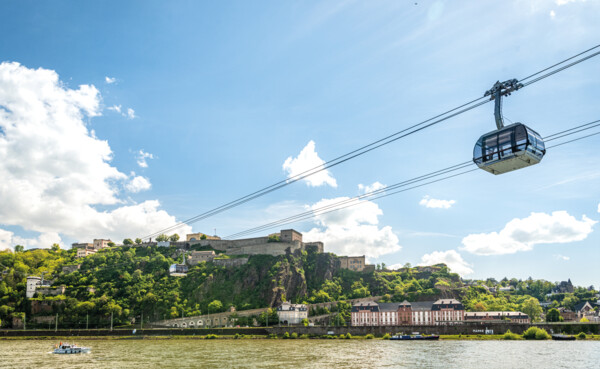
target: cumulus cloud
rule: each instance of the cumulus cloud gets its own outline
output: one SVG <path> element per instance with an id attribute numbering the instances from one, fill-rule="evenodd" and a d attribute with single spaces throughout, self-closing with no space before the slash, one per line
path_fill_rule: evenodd
<path id="1" fill-rule="evenodd" d="M 475 234 L 469 235 L 462 239 L 463 250 L 480 255 L 491 255 L 510 254 L 522 251 L 529 251 L 537 244 L 566 243 L 584 240 L 593 230 L 593 226 L 597 222 L 583 215 L 581 221 L 563 211 L 556 211 L 551 214 L 541 213 L 532 213 L 529 217 L 522 219 L 513 219 L 499 232 Z"/>
<path id="2" fill-rule="evenodd" d="M 283 164 L 283 168 L 288 174 L 288 178 L 290 178 L 317 167 L 321 167 L 326 162 L 320 158 L 315 150 L 315 142 L 311 140 L 302 150 L 296 158 L 288 157 Z M 335 188 L 338 185 L 336 181 L 328 170 L 324 170 L 303 179 L 309 187 L 317 187 L 325 184 Z"/>
<path id="3" fill-rule="evenodd" d="M 421 263 L 418 265 L 432 265 L 442 263 L 446 264 L 450 269 L 451 271 L 463 276 L 473 273 L 472 265 L 468 264 L 457 251 L 453 250 L 446 251 L 435 251 L 429 254 L 425 254 L 421 259 Z"/>
<path id="4" fill-rule="evenodd" d="M 600 213 L 600 204 L 599 202 L 597 211 Z"/>
<path id="5" fill-rule="evenodd" d="M 113 111 L 114 111 L 120 114 L 122 113 L 122 109 L 121 105 L 114 105 L 109 107 L 106 109 Z"/>
<path id="6" fill-rule="evenodd" d="M 449 209 L 452 205 L 456 203 L 456 201 L 454 200 L 443 200 L 431 198 L 427 195 L 422 198 L 422 199 L 419 203 L 419 204 L 428 208 L 432 208 Z"/>
<path id="7" fill-rule="evenodd" d="M 129 183 L 126 184 L 126 189 L 131 192 L 134 193 L 150 189 L 151 185 L 150 181 L 146 178 L 141 176 L 135 176 L 135 173 L 133 173 L 134 176 Z"/>
<path id="8" fill-rule="evenodd" d="M 17 63 L 0 63 L 0 179 L 0 224 L 21 226 L 25 231 L 39 232 L 38 245 L 48 247 L 53 243 L 48 235 L 64 236 L 83 241 L 98 237 L 109 237 L 117 240 L 121 237 L 134 237 L 147 234 L 172 225 L 176 223 L 176 218 L 159 209 L 159 201 L 151 200 L 136 205 L 116 207 L 124 202 L 120 197 L 120 191 L 130 181 L 129 177 L 110 164 L 113 154 L 107 141 L 99 139 L 86 125 L 87 118 L 100 115 L 100 94 L 94 86 L 83 85 L 73 90 L 60 81 L 55 71 L 44 69 L 29 69 Z M 12 234 L 10 242 L 14 243 L 14 238 Z"/>
<path id="9" fill-rule="evenodd" d="M 565 5 L 571 3 L 577 2 L 578 1 L 585 2 L 585 0 L 555 0 L 555 4 L 559 6 Z"/>
<path id="10" fill-rule="evenodd" d="M 371 258 L 376 258 L 382 255 L 399 251 L 401 249 L 398 238 L 393 232 L 390 226 L 379 227 L 379 216 L 384 214 L 377 204 L 369 201 L 363 201 L 362 204 L 326 214 L 317 215 L 315 220 L 318 226 L 303 234 L 306 241 L 321 241 L 325 243 L 326 250 L 341 255 L 365 255 Z M 331 199 L 324 199 L 308 207 L 311 211 L 350 198 L 342 197 Z"/>
<path id="11" fill-rule="evenodd" d="M 549 15 L 550 15 L 551 18 L 554 19 L 556 15 L 555 11 L 553 10 L 551 10 Z"/>
<path id="12" fill-rule="evenodd" d="M 116 82 L 116 78 L 112 77 L 105 76 L 107 77 L 105 77 L 105 81 L 107 84 L 111 84 Z"/>
<path id="13" fill-rule="evenodd" d="M 142 151 L 144 150 L 139 150 L 138 154 L 137 155 L 137 163 L 139 167 L 146 168 L 148 167 L 147 159 L 152 159 L 154 158 L 153 154 Z"/>
<path id="14" fill-rule="evenodd" d="M 136 118 L 135 111 L 131 108 L 127 108 L 125 111 L 122 107 L 122 105 L 116 105 L 116 104 L 109 107 L 107 107 L 107 110 L 113 111 L 123 116 L 123 117 L 127 117 L 128 119 L 132 119 Z"/>
<path id="15" fill-rule="evenodd" d="M 570 260 L 570 257 L 558 254 L 555 254 L 554 256 L 557 260 L 568 261 Z"/>
<path id="16" fill-rule="evenodd" d="M 368 193 L 376 191 L 382 189 L 386 187 L 387 186 L 377 181 L 370 185 L 366 185 L 360 184 L 358 186 L 359 191 L 364 194 L 364 193 Z"/>
<path id="17" fill-rule="evenodd" d="M 0 229 L 0 250 L 8 248 L 13 250 L 15 245 L 21 245 L 27 248 L 47 248 L 56 243 L 63 246 L 61 238 L 57 233 L 53 232 L 42 233 L 36 238 L 25 238 L 15 235 L 13 232 L 2 229 Z"/>

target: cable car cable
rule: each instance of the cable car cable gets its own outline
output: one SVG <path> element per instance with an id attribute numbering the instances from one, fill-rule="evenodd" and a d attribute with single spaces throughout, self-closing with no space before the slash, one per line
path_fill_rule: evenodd
<path id="1" fill-rule="evenodd" d="M 578 54 L 577 54 L 562 61 L 544 69 L 528 76 L 521 79 L 519 80 L 522 82 L 526 80 L 544 72 L 564 63 L 575 58 L 587 53 L 595 49 L 600 47 L 600 44 L 597 45 Z"/>
<path id="2" fill-rule="evenodd" d="M 288 224 L 310 219 L 325 214 L 365 203 L 362 199 L 368 198 L 374 200 L 434 183 L 451 178 L 477 170 L 473 169 L 411 187 L 396 191 L 388 192 L 389 190 L 405 186 L 411 184 L 456 170 L 463 169 L 471 165 L 471 161 L 458 164 L 421 176 L 376 190 L 366 194 L 347 199 L 315 209 L 263 225 L 233 234 L 223 238 L 228 239 L 254 233 L 277 226 Z M 578 133 L 582 131 L 600 126 L 600 124 L 583 129 L 578 129 L 600 121 L 596 120 L 564 131 L 547 136 L 548 137 L 556 136 L 558 134 L 563 134 L 562 136 L 547 140 L 549 141 Z M 597 132 L 548 147 L 547 149 L 554 148 L 569 143 L 600 134 L 600 132 Z M 341 204 L 346 206 L 339 207 Z"/>
<path id="3" fill-rule="evenodd" d="M 208 211 L 166 228 L 143 237 L 143 239 L 149 238 L 207 218 L 243 204 L 312 175 L 340 164 L 415 133 L 492 101 L 488 100 L 481 102 L 477 101 L 487 98 L 485 97 L 480 97 L 443 113 L 380 139 L 329 161 L 325 163 L 291 177 L 285 179 L 263 188 L 248 195 L 244 196 Z M 600 54 L 600 51 L 592 54 L 554 70 L 523 84 L 523 88 L 571 67 Z M 600 44 L 594 47 L 524 78 L 525 80 L 544 72 L 586 53 L 600 46 Z M 459 109 L 478 102 L 478 103 L 470 107 L 459 110 Z M 406 132 L 414 128 L 418 128 L 412 131 Z M 456 113 L 448 115 L 451 111 Z M 445 116 L 446 117 L 436 120 L 435 119 Z M 427 121 L 431 123 L 424 125 Z"/>

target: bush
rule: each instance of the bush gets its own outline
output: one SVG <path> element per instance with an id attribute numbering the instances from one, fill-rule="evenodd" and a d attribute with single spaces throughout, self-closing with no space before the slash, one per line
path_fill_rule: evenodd
<path id="1" fill-rule="evenodd" d="M 578 338 L 576 339 L 585 340 L 587 338 L 586 334 L 584 332 L 580 332 L 576 337 Z"/>
<path id="2" fill-rule="evenodd" d="M 204 338 L 207 339 L 217 339 L 218 337 L 218 335 L 214 334 L 209 334 Z"/>
<path id="3" fill-rule="evenodd" d="M 390 337 L 391 337 L 389 333 L 386 333 L 382 338 L 385 340 L 390 339 Z"/>
<path id="4" fill-rule="evenodd" d="M 298 334 L 295 332 L 293 332 L 290 337 L 293 339 L 297 339 L 298 338 Z"/>
<path id="5" fill-rule="evenodd" d="M 290 338 L 290 334 L 287 332 L 285 332 L 283 336 L 283 339 L 288 339 Z"/>
<path id="6" fill-rule="evenodd" d="M 268 335 L 269 339 L 276 339 L 278 338 L 277 335 L 272 333 L 273 334 L 270 334 Z"/>
<path id="7" fill-rule="evenodd" d="M 544 329 L 536 327 L 530 327 L 530 328 L 526 330 L 523 334 L 523 338 L 528 339 L 532 339 L 541 340 L 550 339 L 551 337 Z"/>
<path id="8" fill-rule="evenodd" d="M 303 334 L 298 338 L 303 339 L 308 339 L 309 337 L 309 335 L 307 334 Z"/>
<path id="9" fill-rule="evenodd" d="M 340 339 L 344 339 L 345 337 L 345 335 L 344 334 L 340 334 L 339 337 Z"/>
<path id="10" fill-rule="evenodd" d="M 538 340 L 544 340 L 551 339 L 551 337 L 547 332 L 545 329 L 539 329 L 535 336 L 535 339 Z"/>
<path id="11" fill-rule="evenodd" d="M 237 332 L 234 336 L 234 339 L 236 339 L 243 338 L 241 337 L 243 336 L 238 333 Z"/>
<path id="12" fill-rule="evenodd" d="M 518 334 L 513 333 L 509 330 L 507 330 L 507 332 L 503 335 L 503 339 L 506 340 L 517 340 L 520 338 Z"/>
<path id="13" fill-rule="evenodd" d="M 368 334 L 364 337 L 367 339 L 373 339 L 374 337 L 374 335 L 372 334 Z"/>
<path id="14" fill-rule="evenodd" d="M 345 337 L 345 339 L 351 339 L 352 337 L 353 336 L 349 333 L 347 333 Z"/>

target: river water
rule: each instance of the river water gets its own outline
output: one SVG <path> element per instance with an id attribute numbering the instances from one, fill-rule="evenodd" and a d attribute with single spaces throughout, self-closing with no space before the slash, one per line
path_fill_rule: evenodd
<path id="1" fill-rule="evenodd" d="M 374 340 L 209 340 L 174 339 L 170 340 L 109 340 L 77 341 L 78 345 L 92 348 L 92 354 L 74 355 L 51 355 L 55 342 L 48 340 L 34 340 L 0 341 L 0 368 L 196 368 L 487 368 L 600 368 L 600 341 L 463 341 L 409 342 Z"/>

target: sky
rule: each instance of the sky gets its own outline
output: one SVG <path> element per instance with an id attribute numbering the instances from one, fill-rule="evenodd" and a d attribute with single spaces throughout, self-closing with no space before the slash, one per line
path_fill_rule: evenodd
<path id="1" fill-rule="evenodd" d="M 520 79 L 598 44 L 600 2 L 575 0 L 453 1 L 265 1 L 257 2 L 131 1 L 125 2 L 3 1 L 0 8 L 0 142 L 0 249 L 22 245 L 32 248 L 109 238 L 116 241 L 148 235 L 325 162 L 423 120 L 482 96 L 497 80 Z M 553 281 L 570 279 L 577 285 L 600 285 L 597 267 L 600 251 L 600 155 L 597 150 L 600 135 L 549 150 L 541 164 L 495 177 L 481 170 L 310 219 L 250 235 L 259 236 L 290 227 L 302 232 L 306 241 L 324 241 L 326 250 L 341 255 L 365 255 L 370 263 L 426 265 L 444 262 L 465 278 L 541 278 Z M 177 230 L 180 236 L 193 231 L 226 236 L 469 160 L 477 138 L 495 128 L 492 103 L 485 105 L 230 210 Z M 503 113 L 508 122 L 523 122 L 545 136 L 600 118 L 600 57 L 596 57 L 516 92 L 504 100 Z"/>

